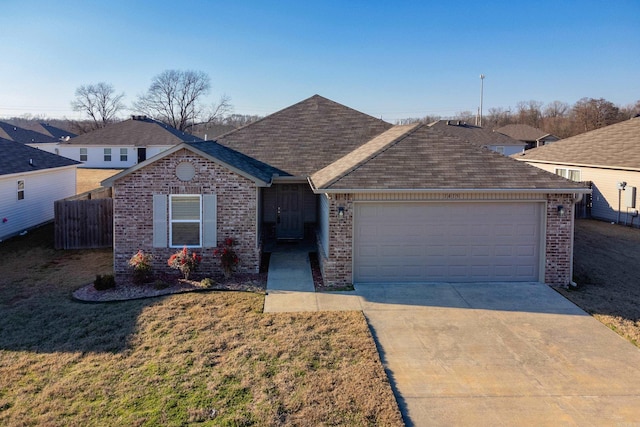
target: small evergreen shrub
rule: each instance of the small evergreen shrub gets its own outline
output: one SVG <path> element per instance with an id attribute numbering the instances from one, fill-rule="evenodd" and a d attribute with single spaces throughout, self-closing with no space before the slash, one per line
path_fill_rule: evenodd
<path id="1" fill-rule="evenodd" d="M 113 275 L 97 275 L 95 280 L 94 281 L 94 288 L 99 291 L 115 288 L 115 279 Z"/>

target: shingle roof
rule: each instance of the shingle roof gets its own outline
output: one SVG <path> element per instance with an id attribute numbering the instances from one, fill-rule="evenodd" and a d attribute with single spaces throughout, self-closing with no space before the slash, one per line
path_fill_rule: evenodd
<path id="1" fill-rule="evenodd" d="M 514 139 L 522 141 L 536 141 L 546 136 L 550 135 L 542 130 L 525 124 L 511 124 L 502 127 L 496 130 L 496 132 L 506 135 Z"/>
<path id="2" fill-rule="evenodd" d="M 638 117 L 561 140 L 545 146 L 529 150 L 522 154 L 514 155 L 516 159 L 524 161 L 534 161 L 575 165 L 603 166 L 612 168 L 635 169 L 640 169 L 640 117 Z"/>
<path id="3" fill-rule="evenodd" d="M 524 146 L 524 142 L 515 139 L 504 134 L 455 120 L 440 120 L 430 124 L 429 126 L 440 131 L 446 135 L 458 137 L 466 141 L 480 145 Z"/>
<path id="4" fill-rule="evenodd" d="M 71 132 L 51 125 L 47 123 L 39 123 L 40 126 L 49 134 L 53 137 L 59 140 L 68 137 L 73 138 L 77 136 L 77 134 Z"/>
<path id="5" fill-rule="evenodd" d="M 75 165 L 80 164 L 79 162 L 41 150 L 28 146 L 18 142 L 0 139 L 0 175 L 29 172 L 53 168 Z"/>
<path id="6" fill-rule="evenodd" d="M 194 141 L 202 141 L 202 139 L 180 131 L 172 127 L 155 120 L 148 118 L 143 119 L 131 119 L 111 124 L 103 128 L 72 138 L 67 144 L 90 146 L 90 145 L 101 146 L 107 146 L 132 145 L 141 147 L 155 145 L 175 145 L 183 142 Z"/>
<path id="7" fill-rule="evenodd" d="M 0 121 L 0 138 L 25 144 L 27 143 L 46 142 L 56 142 L 58 139 L 49 135 L 27 129 L 5 122 Z"/>
<path id="8" fill-rule="evenodd" d="M 274 175 L 286 176 L 287 173 L 243 154 L 228 147 L 223 146 L 213 141 L 202 141 L 198 142 L 190 142 L 186 144 L 200 151 L 249 175 L 257 178 L 266 183 L 270 183 Z"/>
<path id="9" fill-rule="evenodd" d="M 337 160 L 372 138 L 392 127 L 393 125 L 320 96 L 315 95 L 307 99 L 217 138 L 217 142 L 234 149 L 296 176 L 307 176 Z"/>
<path id="10" fill-rule="evenodd" d="M 445 134 L 426 125 L 422 125 L 409 129 L 390 144 L 376 144 L 378 150 L 368 153 L 368 159 L 358 162 L 356 167 L 341 173 L 330 175 L 329 168 L 341 169 L 334 164 L 310 176 L 315 189 L 332 191 L 383 190 L 453 190 L 458 191 L 466 189 L 507 190 L 569 190 L 577 192 L 586 188 L 582 185 L 526 164 L 521 163 L 485 148 Z M 348 161 L 340 158 L 336 163 Z"/>

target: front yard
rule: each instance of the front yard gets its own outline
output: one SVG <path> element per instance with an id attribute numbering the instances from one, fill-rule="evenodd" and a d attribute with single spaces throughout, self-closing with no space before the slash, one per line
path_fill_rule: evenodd
<path id="1" fill-rule="evenodd" d="M 108 425 L 113 426 L 202 424 L 209 425 L 402 425 L 401 418 L 364 317 L 360 312 L 337 313 L 262 314 L 263 295 L 235 292 L 212 292 L 177 295 L 125 302 L 101 304 L 80 303 L 71 299 L 71 292 L 100 274 L 111 273 L 111 250 L 55 251 L 52 245 L 52 227 L 48 226 L 3 243 L 0 249 L 0 425 Z"/>
<path id="2" fill-rule="evenodd" d="M 576 222 L 574 260 L 574 280 L 578 285 L 577 289 L 559 290 L 563 295 L 618 333 L 638 346 L 640 342 L 640 229 L 593 220 L 579 220 Z"/>

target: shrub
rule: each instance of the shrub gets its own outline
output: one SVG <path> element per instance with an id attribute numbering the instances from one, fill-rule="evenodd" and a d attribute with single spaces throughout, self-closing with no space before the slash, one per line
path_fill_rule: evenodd
<path id="1" fill-rule="evenodd" d="M 202 257 L 195 252 L 189 252 L 185 246 L 182 250 L 177 252 L 170 257 L 167 262 L 168 266 L 174 269 L 178 269 L 182 272 L 185 279 L 188 279 L 192 272 L 196 271 L 202 259 Z"/>
<path id="2" fill-rule="evenodd" d="M 99 291 L 115 288 L 115 279 L 113 275 L 97 275 L 95 280 L 94 281 L 94 288 Z"/>
<path id="3" fill-rule="evenodd" d="M 134 283 L 141 284 L 149 281 L 152 275 L 152 266 L 151 264 L 152 256 L 144 253 L 141 249 L 136 254 L 131 257 L 128 264 L 133 270 L 133 279 Z"/>
<path id="4" fill-rule="evenodd" d="M 200 283 L 200 287 L 205 288 L 210 288 L 214 286 L 215 285 L 215 281 L 213 279 L 209 278 L 204 278 Z"/>
<path id="5" fill-rule="evenodd" d="M 234 249 L 233 248 L 234 244 L 234 240 L 231 238 L 226 238 L 222 247 L 216 248 L 213 253 L 215 257 L 219 257 L 225 278 L 229 278 L 236 269 L 239 263 L 239 259 Z"/>

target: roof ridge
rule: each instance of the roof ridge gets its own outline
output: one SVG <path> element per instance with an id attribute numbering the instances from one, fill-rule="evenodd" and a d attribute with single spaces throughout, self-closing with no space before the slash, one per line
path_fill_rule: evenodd
<path id="1" fill-rule="evenodd" d="M 407 125 L 396 125 L 376 136 L 344 156 L 316 172 L 311 177 L 317 189 L 330 185 L 342 177 L 349 174 L 411 134 L 421 127 L 427 126 L 421 123 L 416 123 Z"/>

